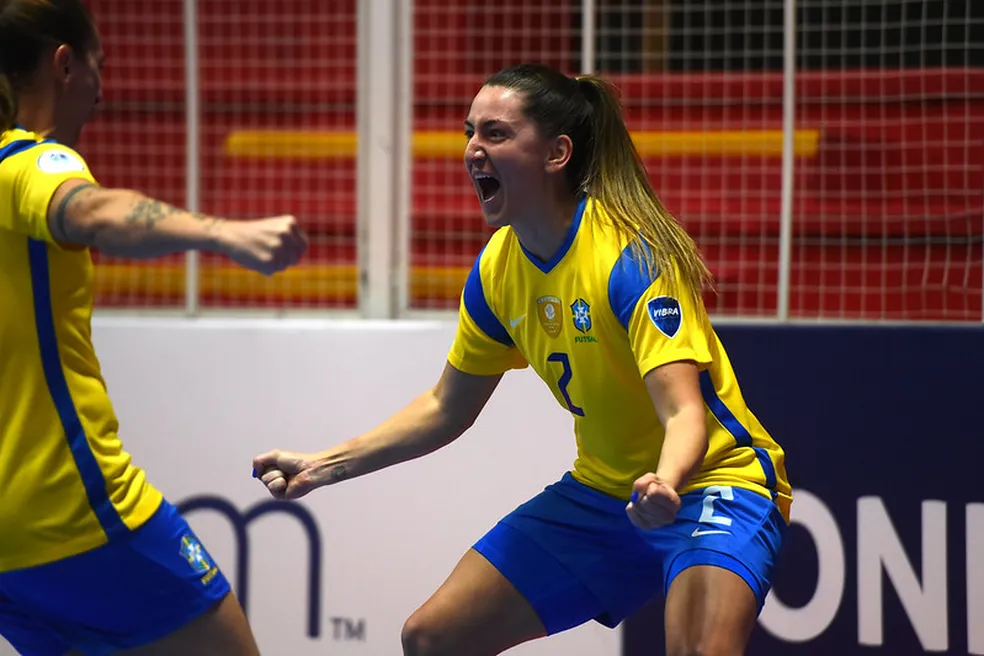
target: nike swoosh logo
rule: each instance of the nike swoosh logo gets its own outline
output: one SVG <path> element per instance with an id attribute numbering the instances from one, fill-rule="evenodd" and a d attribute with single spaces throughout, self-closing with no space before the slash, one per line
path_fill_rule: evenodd
<path id="1" fill-rule="evenodd" d="M 513 328 L 517 325 L 525 318 L 526 314 L 523 315 L 515 319 L 510 320 L 510 327 Z"/>
<path id="2" fill-rule="evenodd" d="M 702 530 L 697 528 L 692 532 L 691 537 L 696 537 L 705 535 L 716 534 L 726 534 L 730 535 L 730 531 L 720 530 Z"/>

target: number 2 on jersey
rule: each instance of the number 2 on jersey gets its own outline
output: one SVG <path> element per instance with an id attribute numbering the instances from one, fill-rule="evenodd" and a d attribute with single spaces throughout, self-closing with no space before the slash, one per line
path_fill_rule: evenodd
<path id="1" fill-rule="evenodd" d="M 568 354 L 560 352 L 553 352 L 547 358 L 547 362 L 559 362 L 563 367 L 563 371 L 558 381 L 558 387 L 566 403 L 568 410 L 572 413 L 578 416 L 584 416 L 584 411 L 573 403 L 569 395 L 568 388 L 573 375 Z"/>

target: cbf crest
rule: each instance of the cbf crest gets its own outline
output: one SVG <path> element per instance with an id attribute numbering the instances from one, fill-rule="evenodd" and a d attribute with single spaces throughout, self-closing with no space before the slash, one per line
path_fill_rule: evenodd
<path id="1" fill-rule="evenodd" d="M 582 333 L 587 333 L 592 328 L 592 321 L 590 313 L 590 306 L 583 298 L 578 298 L 575 302 L 571 304 L 570 308 L 572 312 L 572 320 L 575 328 Z"/>
<path id="2" fill-rule="evenodd" d="M 207 554 L 202 545 L 194 536 L 188 535 L 184 535 L 181 540 L 180 553 L 185 559 L 194 571 L 199 574 L 205 574 L 212 568 Z"/>
<path id="3" fill-rule="evenodd" d="M 559 298 L 552 296 L 544 296 L 537 299 L 537 314 L 541 325 L 548 335 L 555 338 L 560 334 L 562 326 L 562 320 L 561 316 L 562 308 L 562 303 Z"/>

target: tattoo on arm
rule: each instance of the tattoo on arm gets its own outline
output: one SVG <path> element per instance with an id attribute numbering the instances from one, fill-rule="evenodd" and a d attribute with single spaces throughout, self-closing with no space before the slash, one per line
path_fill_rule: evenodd
<path id="1" fill-rule="evenodd" d="M 181 209 L 160 201 L 151 199 L 144 199 L 137 202 L 133 209 L 125 218 L 127 223 L 144 225 L 147 229 L 153 229 L 159 222 L 172 215 L 182 213 Z M 199 212 L 192 212 L 192 217 L 206 224 L 206 229 L 210 230 L 216 223 L 216 219 Z"/>
<path id="2" fill-rule="evenodd" d="M 192 217 L 206 224 L 206 230 L 209 231 L 217 224 L 218 220 L 210 216 L 200 212 L 192 212 Z"/>
<path id="3" fill-rule="evenodd" d="M 55 224 L 58 234 L 54 236 L 57 239 L 67 239 L 68 237 L 65 224 L 67 209 L 70 202 L 79 192 L 97 188 L 98 184 L 86 183 L 75 187 L 65 194 L 56 211 L 55 218 Z"/>
<path id="4" fill-rule="evenodd" d="M 342 481 L 346 478 L 348 474 L 346 469 L 344 465 L 339 465 L 333 468 L 329 476 L 329 483 L 336 483 Z"/>
<path id="5" fill-rule="evenodd" d="M 153 229 L 155 225 L 168 216 L 179 212 L 178 209 L 160 201 L 149 199 L 145 199 L 137 202 L 132 211 L 125 218 L 125 222 L 133 224 L 142 224 L 149 229 Z"/>

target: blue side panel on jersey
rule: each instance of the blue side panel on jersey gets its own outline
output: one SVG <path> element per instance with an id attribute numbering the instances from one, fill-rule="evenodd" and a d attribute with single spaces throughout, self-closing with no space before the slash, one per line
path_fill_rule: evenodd
<path id="1" fill-rule="evenodd" d="M 651 285 L 659 276 L 658 270 L 654 275 L 650 275 L 649 268 L 640 258 L 635 242 L 631 242 L 624 249 L 612 269 L 609 278 L 608 292 L 610 305 L 615 315 L 623 327 L 627 330 L 634 310 L 640 298 Z M 643 249 L 648 253 L 650 248 L 643 242 Z"/>
<path id="2" fill-rule="evenodd" d="M 771 459 L 764 449 L 752 446 L 752 436 L 717 395 L 709 371 L 704 369 L 699 376 L 702 395 L 705 402 L 719 422 L 733 435 L 739 447 L 753 447 L 764 473 L 768 489 L 775 491 L 777 480 L 775 469 Z"/>
<path id="3" fill-rule="evenodd" d="M 480 270 L 481 259 L 485 248 L 477 257 L 466 281 L 463 293 L 463 300 L 468 313 L 482 331 L 490 338 L 507 346 L 513 346 L 513 341 L 505 328 L 495 315 L 486 300 Z"/>
<path id="4" fill-rule="evenodd" d="M 43 242 L 28 238 L 28 244 L 34 303 L 36 327 L 40 348 L 43 369 L 50 393 L 64 429 L 69 446 L 82 480 L 90 505 L 109 539 L 124 535 L 128 530 L 108 497 L 105 480 L 89 445 L 62 369 L 52 309 L 47 245 Z"/>

